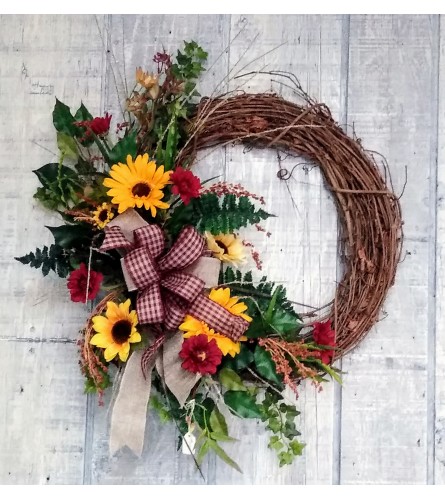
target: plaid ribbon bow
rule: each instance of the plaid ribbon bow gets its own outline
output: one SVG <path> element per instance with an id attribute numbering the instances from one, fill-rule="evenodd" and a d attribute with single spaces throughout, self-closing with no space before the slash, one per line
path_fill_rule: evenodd
<path id="1" fill-rule="evenodd" d="M 233 314 L 201 293 L 204 288 L 204 282 L 197 277 L 182 271 L 187 267 L 193 264 L 202 254 L 205 247 L 205 240 L 193 227 L 187 226 L 180 233 L 176 241 L 166 255 L 162 256 L 165 246 L 164 233 L 158 225 L 146 225 L 133 231 L 134 244 L 127 240 L 119 226 L 106 228 L 106 236 L 100 250 L 122 249 L 127 251 L 124 260 L 125 267 L 131 279 L 139 291 L 136 306 L 139 322 L 143 324 L 163 323 L 167 328 L 173 330 L 178 328 L 187 313 L 206 323 L 217 332 L 225 335 L 234 341 L 238 341 L 249 325 L 247 321 Z"/>

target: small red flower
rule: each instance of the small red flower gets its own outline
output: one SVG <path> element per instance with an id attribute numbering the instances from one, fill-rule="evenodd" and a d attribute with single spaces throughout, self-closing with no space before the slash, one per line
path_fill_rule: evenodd
<path id="1" fill-rule="evenodd" d="M 89 126 L 93 133 L 99 136 L 105 135 L 108 133 L 110 126 L 112 116 L 107 113 L 106 112 L 105 117 L 97 117 L 93 119 L 93 120 L 89 122 Z"/>
<path id="2" fill-rule="evenodd" d="M 329 320 L 325 322 L 318 322 L 314 323 L 312 332 L 314 340 L 317 344 L 324 346 L 329 346 L 336 347 L 335 335 L 335 331 L 331 327 L 331 321 Z M 320 350 L 318 351 L 314 351 L 324 364 L 328 364 L 331 362 L 334 355 L 334 350 Z"/>
<path id="3" fill-rule="evenodd" d="M 179 195 L 184 204 L 188 205 L 191 199 L 199 197 L 199 192 L 201 188 L 201 183 L 199 178 L 194 175 L 191 171 L 185 170 L 181 167 L 177 167 L 170 177 L 173 184 L 172 192 L 176 195 Z"/>
<path id="4" fill-rule="evenodd" d="M 88 281 L 88 270 L 85 263 L 81 263 L 80 267 L 70 273 L 67 281 L 67 285 L 71 295 L 71 300 L 74 302 L 86 302 L 86 299 L 93 300 L 99 292 L 103 277 L 102 273 L 90 270 L 89 284 Z M 86 297 L 86 292 L 87 284 L 88 282 L 88 297 Z"/>
<path id="5" fill-rule="evenodd" d="M 186 370 L 194 373 L 207 374 L 215 374 L 217 366 L 221 363 L 222 357 L 222 353 L 214 339 L 208 340 L 208 337 L 204 333 L 184 340 L 181 351 L 179 353 L 180 358 L 184 360 L 181 366 Z"/>

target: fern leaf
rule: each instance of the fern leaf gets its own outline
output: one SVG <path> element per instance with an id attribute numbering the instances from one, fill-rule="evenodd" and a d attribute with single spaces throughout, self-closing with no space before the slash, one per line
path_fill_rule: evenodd
<path id="1" fill-rule="evenodd" d="M 65 278 L 70 273 L 71 269 L 68 256 L 62 247 L 58 245 L 51 245 L 50 247 L 44 246 L 42 249 L 38 248 L 33 252 L 21 257 L 15 257 L 15 259 L 23 264 L 28 265 L 34 268 L 41 268 L 43 276 L 47 276 L 50 270 L 51 270 L 57 273 L 60 277 Z"/>
<path id="2" fill-rule="evenodd" d="M 215 193 L 206 193 L 196 200 L 194 207 L 194 211 L 198 214 L 196 225 L 197 229 L 202 232 L 208 231 L 215 235 L 222 233 L 227 234 L 235 231 L 250 224 L 255 224 L 272 216 L 261 209 L 256 209 L 254 205 L 248 197 L 242 196 L 238 198 L 233 194 L 228 194 L 220 198 Z"/>

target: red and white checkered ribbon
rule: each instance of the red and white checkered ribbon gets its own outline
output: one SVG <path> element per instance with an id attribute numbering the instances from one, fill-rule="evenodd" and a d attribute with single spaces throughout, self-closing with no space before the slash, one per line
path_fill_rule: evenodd
<path id="1" fill-rule="evenodd" d="M 166 255 L 160 257 L 165 247 L 164 233 L 158 225 L 147 225 L 134 230 L 134 244 L 127 240 L 119 226 L 106 228 L 106 236 L 100 250 L 124 249 L 128 252 L 124 258 L 124 264 L 129 275 L 139 291 L 136 306 L 139 323 L 144 324 L 163 323 L 167 329 L 177 329 L 187 314 L 207 323 L 209 327 L 237 342 L 250 324 L 242 318 L 233 314 L 201 293 L 204 288 L 204 281 L 182 270 L 194 263 L 202 254 L 205 248 L 205 240 L 193 227 L 187 226 L 180 233 L 176 241 Z"/>

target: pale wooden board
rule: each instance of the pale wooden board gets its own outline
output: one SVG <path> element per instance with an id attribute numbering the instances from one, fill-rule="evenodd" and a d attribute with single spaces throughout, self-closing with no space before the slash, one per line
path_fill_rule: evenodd
<path id="1" fill-rule="evenodd" d="M 432 367 L 428 349 L 434 330 L 434 312 L 430 294 L 434 249 L 434 207 L 435 151 L 434 147 L 436 102 L 434 96 L 437 55 L 437 18 L 416 16 L 351 16 L 350 32 L 348 123 L 353 123 L 366 148 L 376 150 L 385 155 L 390 165 L 396 193 L 401 193 L 405 179 L 405 165 L 408 171 L 408 182 L 401 201 L 404 221 L 406 258 L 399 268 L 395 284 L 383 308 L 389 316 L 376 326 L 354 353 L 343 359 L 344 378 L 341 419 L 341 484 L 393 483 L 425 484 L 428 478 L 428 447 L 432 445 L 428 440 L 428 398 L 435 397 L 429 391 L 428 374 Z"/>
<path id="2" fill-rule="evenodd" d="M 85 306 L 71 303 L 65 281 L 59 279 L 52 273 L 44 280 L 40 271 L 21 264 L 12 259 L 54 242 L 52 235 L 44 226 L 56 226 L 62 224 L 62 218 L 43 208 L 32 197 L 38 185 L 37 177 L 31 172 L 49 162 L 58 162 L 56 138 L 51 115 L 56 96 L 71 107 L 79 106 L 81 99 L 94 113 L 99 110 L 104 55 L 96 23 L 104 21 L 93 16 L 2 16 L 0 46 L 2 62 L 0 70 L 0 146 L 2 182 L 0 186 L 0 210 L 2 217 L 0 232 L 2 244 L 0 248 L 0 269 L 2 276 L 0 287 L 0 337 L 47 338 L 76 338 L 82 317 L 86 314 Z"/>
<path id="3" fill-rule="evenodd" d="M 258 278 L 265 274 L 271 279 L 285 286 L 292 300 L 318 307 L 333 299 L 336 278 L 337 220 L 334 204 L 329 193 L 324 188 L 319 169 L 301 158 L 285 158 L 285 153 L 281 153 L 283 160 L 280 167 L 294 173 L 289 181 L 280 181 L 276 175 L 280 168 L 276 150 L 246 150 L 241 147 L 228 148 L 227 180 L 243 184 L 249 191 L 265 196 L 266 210 L 278 216 L 261 225 L 273 234 L 268 238 L 261 232 L 249 229 L 240 231 L 243 236 L 254 243 L 264 261 L 264 270 L 253 272 Z M 232 35 L 240 34 L 231 45 L 229 66 L 233 76 L 247 72 L 280 70 L 294 73 L 308 92 L 316 99 L 325 101 L 331 108 L 334 117 L 339 119 L 340 111 L 342 18 L 325 16 L 232 16 Z M 231 418 L 230 428 L 240 442 L 226 447 L 237 460 L 244 472 L 242 476 L 218 460 L 216 464 L 216 483 L 275 484 L 332 483 L 334 430 L 333 425 L 334 404 L 332 383 L 319 395 L 309 383 L 301 386 L 298 406 L 302 413 L 299 423 L 303 440 L 307 445 L 306 452 L 289 467 L 279 468 L 276 456 L 267 446 L 270 435 L 261 424 Z M 229 83 L 230 91 L 239 88 L 248 92 L 275 91 L 289 99 L 296 99 L 293 91 L 286 86 L 290 81 L 265 74 L 233 79 Z M 287 390 L 289 402 L 295 402 L 295 397 Z M 298 311 L 308 310 L 297 306 Z"/>
<path id="4" fill-rule="evenodd" d="M 445 190 L 445 29 L 442 16 L 440 28 L 440 43 L 438 93 L 438 158 L 437 181 L 437 213 L 436 282 L 435 291 L 437 300 L 436 304 L 435 345 L 435 392 L 434 453 L 434 480 L 435 484 L 445 485 L 445 212 L 444 208 Z"/>
<path id="5" fill-rule="evenodd" d="M 0 354 L 2 370 L 2 386 L 0 397 L 1 430 L 0 483 L 81 484 L 84 479 L 84 449 L 87 399 L 83 393 L 83 380 L 79 370 L 77 349 L 73 342 L 87 314 L 86 306 L 71 303 L 65 281 L 52 276 L 42 279 L 41 272 L 18 263 L 12 259 L 53 241 L 51 235 L 43 225 L 57 225 L 62 220 L 31 199 L 38 184 L 32 170 L 57 159 L 55 136 L 51 114 L 56 97 L 73 106 L 83 101 L 95 114 L 99 109 L 98 97 L 101 91 L 104 55 L 96 27 L 104 22 L 92 16 L 1 16 L 0 50 L 2 62 L 0 70 L 0 129 L 2 182 L 0 186 L 1 235 L 0 264 L 1 279 L 0 292 Z"/>
<path id="6" fill-rule="evenodd" d="M 2 368 L 2 387 L 0 394 L 0 484 L 83 484 L 85 434 L 86 399 L 83 393 L 83 380 L 76 363 L 77 347 L 72 344 L 32 342 L 0 341 L 0 361 Z"/>

